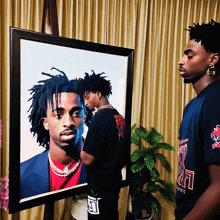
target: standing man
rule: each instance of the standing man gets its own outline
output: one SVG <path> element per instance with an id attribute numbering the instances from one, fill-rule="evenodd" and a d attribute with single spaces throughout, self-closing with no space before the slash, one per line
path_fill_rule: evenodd
<path id="1" fill-rule="evenodd" d="M 113 106 L 109 103 L 108 98 L 111 93 L 112 95 L 112 88 L 110 82 L 108 81 L 102 75 L 105 73 L 97 74 L 94 73 L 91 75 L 86 74 L 82 83 L 82 94 L 83 92 L 86 106 L 90 109 L 97 109 L 97 113 L 92 118 L 81 156 L 83 162 L 86 166 L 87 179 L 88 185 L 88 220 L 118 220 L 118 197 L 122 180 L 121 170 L 126 165 L 126 147 L 123 143 L 123 137 L 124 123 L 123 118 Z"/>
<path id="2" fill-rule="evenodd" d="M 33 134 L 37 136 L 37 141 L 39 145 L 45 147 L 45 151 L 20 164 L 20 199 L 60 189 L 74 186 L 78 184 L 86 182 L 86 178 L 85 167 L 80 158 L 80 154 L 83 144 L 82 136 L 84 129 L 84 125 L 85 109 L 83 97 L 78 94 L 77 86 L 78 80 L 68 80 L 67 76 L 62 71 L 61 74 L 55 76 L 45 73 L 41 74 L 51 77 L 49 79 L 39 81 L 37 85 L 34 85 L 31 91 L 32 96 L 30 100 L 32 101 L 29 118 L 32 126 L 30 130 Z"/>
<path id="3" fill-rule="evenodd" d="M 183 78 L 185 83 L 192 83 L 194 89 L 198 97 L 191 100 L 185 108 L 179 134 L 180 144 L 178 156 L 179 158 L 179 172 L 177 182 L 177 188 L 176 201 L 177 207 L 175 212 L 177 220 L 183 220 L 220 219 L 220 79 L 220 24 L 212 20 L 210 23 L 200 25 L 198 24 L 193 27 L 189 27 L 190 36 L 190 40 L 186 46 L 184 51 L 184 55 L 179 62 L 179 68 L 180 74 Z"/>

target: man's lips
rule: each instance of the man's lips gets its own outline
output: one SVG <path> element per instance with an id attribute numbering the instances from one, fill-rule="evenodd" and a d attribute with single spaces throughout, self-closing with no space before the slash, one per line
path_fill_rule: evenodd
<path id="1" fill-rule="evenodd" d="M 70 140 L 74 138 L 76 133 L 74 130 L 66 130 L 64 131 L 60 134 L 60 135 L 62 139 L 62 140 L 67 141 L 65 140 Z"/>
<path id="2" fill-rule="evenodd" d="M 91 106 L 87 106 L 87 108 L 93 111 L 94 110 L 95 110 L 94 106 L 93 109 Z"/>
<path id="3" fill-rule="evenodd" d="M 179 73 L 181 76 L 185 73 L 185 69 L 183 68 L 179 68 L 179 72 L 181 73 Z"/>

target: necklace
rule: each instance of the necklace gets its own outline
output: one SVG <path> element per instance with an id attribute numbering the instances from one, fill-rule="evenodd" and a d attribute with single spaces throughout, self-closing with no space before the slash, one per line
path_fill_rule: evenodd
<path id="1" fill-rule="evenodd" d="M 54 174 L 61 177 L 66 177 L 75 171 L 77 171 L 75 170 L 79 167 L 81 160 L 82 159 L 79 159 L 75 166 L 71 169 L 67 166 L 62 170 L 56 167 L 51 158 L 50 153 L 49 154 L 49 160 L 50 166 Z"/>
<path id="2" fill-rule="evenodd" d="M 113 109 L 113 106 L 111 105 L 103 105 L 105 106 L 100 106 L 97 110 L 97 112 L 102 109 L 106 108 Z"/>

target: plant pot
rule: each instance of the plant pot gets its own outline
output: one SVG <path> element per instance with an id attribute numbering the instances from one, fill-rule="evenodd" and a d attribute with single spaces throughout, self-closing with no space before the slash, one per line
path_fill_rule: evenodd
<path id="1" fill-rule="evenodd" d="M 152 216 L 148 217 L 150 218 L 146 217 L 148 218 L 144 217 L 140 218 L 134 220 L 152 220 Z"/>
<path id="2" fill-rule="evenodd" d="M 87 212 L 87 199 L 83 199 L 76 201 L 72 201 L 71 214 L 75 219 L 79 220 L 83 220 L 88 219 Z"/>

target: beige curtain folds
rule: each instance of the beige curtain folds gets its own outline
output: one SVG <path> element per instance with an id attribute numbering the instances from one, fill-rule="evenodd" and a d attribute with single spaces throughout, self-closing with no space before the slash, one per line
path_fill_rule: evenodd
<path id="1" fill-rule="evenodd" d="M 136 0 L 131 1 L 129 0 L 89 0 L 85 1 L 75 0 L 68 0 L 64 1 L 58 0 L 57 2 L 58 16 L 60 36 L 67 37 L 82 40 L 111 45 L 132 48 L 134 48 L 134 44 L 136 23 L 136 13 L 138 1 Z"/>
<path id="2" fill-rule="evenodd" d="M 1 40 L 1 50 L 0 54 L 1 60 L 1 98 L 1 116 L 3 120 L 3 130 L 2 135 L 3 147 L 1 150 L 1 176 L 5 176 L 8 170 L 9 166 L 9 93 L 10 95 L 9 86 L 10 80 L 9 73 L 10 69 L 9 62 L 9 26 L 12 26 L 29 30 L 41 32 L 41 28 L 43 8 L 43 0 L 31 0 L 33 1 L 25 0 L 1 0 L 0 2 L 1 18 L 0 22 Z M 7 220 L 13 219 L 14 220 L 25 219 L 23 220 L 38 219 L 43 219 L 43 215 L 44 207 L 42 206 L 40 207 L 36 207 L 30 210 L 26 210 L 12 215 L 9 215 L 7 211 L 3 210 L 0 210 L 0 219 Z"/>
<path id="3" fill-rule="evenodd" d="M 153 127 L 164 136 L 163 141 L 172 145 L 176 148 L 175 152 L 161 151 L 167 158 L 171 166 L 172 171 L 169 175 L 158 161 L 156 165 L 162 179 L 170 180 L 175 186 L 178 170 L 178 163 L 177 159 L 178 147 L 178 132 L 183 110 L 185 106 L 195 95 L 191 85 L 184 85 L 181 78 L 178 74 L 178 61 L 182 56 L 185 45 L 189 39 L 188 33 L 184 30 L 194 23 L 209 22 L 212 18 L 220 23 L 220 4 L 219 0 L 57 0 L 57 6 L 59 30 L 60 36 L 99 43 L 135 49 L 134 64 L 134 71 L 132 113 L 132 124 L 136 123 L 145 127 L 148 131 Z M 0 152 L 1 159 L 0 168 L 0 175 L 5 177 L 9 164 L 9 43 L 9 26 L 13 26 L 39 32 L 41 31 L 44 0 L 0 0 L 0 33 L 1 49 L 0 56 L 1 60 L 0 67 L 1 75 L 0 82 L 1 96 L 0 116 L 3 120 L 3 147 Z M 8 215 L 7 211 L 0 210 L 0 218 L 5 220 L 14 219 L 29 220 L 31 219 L 42 220 L 44 211 L 44 205 L 30 209 L 12 215 Z M 71 199 L 65 199 L 55 202 L 56 209 L 55 214 L 56 219 L 69 220 Z M 157 195 L 162 205 L 162 219 L 170 220 L 174 219 L 174 206 Z M 128 188 L 124 188 L 121 192 L 119 202 L 120 220 L 125 219 Z M 136 147 L 132 146 L 132 152 Z"/>

